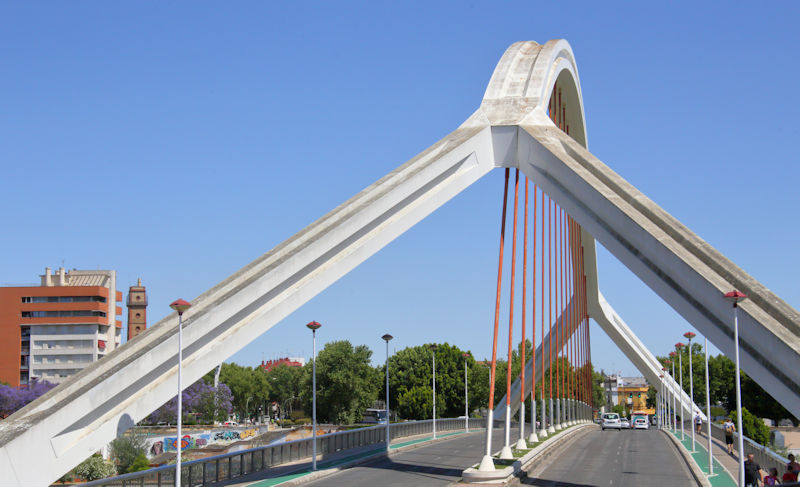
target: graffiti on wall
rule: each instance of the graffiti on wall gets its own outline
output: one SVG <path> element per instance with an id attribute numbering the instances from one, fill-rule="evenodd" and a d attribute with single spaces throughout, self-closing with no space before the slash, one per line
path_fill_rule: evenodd
<path id="1" fill-rule="evenodd" d="M 201 448 L 212 443 L 227 443 L 244 440 L 258 436 L 259 432 L 259 428 L 252 428 L 243 430 L 229 430 L 211 431 L 207 430 L 204 434 L 182 435 L 180 446 L 181 451 L 197 448 Z M 149 452 L 150 458 L 165 452 L 175 452 L 178 448 L 178 438 L 168 436 L 156 440 L 150 445 Z"/>

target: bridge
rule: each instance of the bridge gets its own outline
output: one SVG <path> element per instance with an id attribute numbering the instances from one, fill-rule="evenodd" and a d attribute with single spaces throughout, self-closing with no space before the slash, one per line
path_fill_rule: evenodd
<path id="1" fill-rule="evenodd" d="M 497 407 L 490 403 L 489 426 L 496 420 L 508 422 L 534 384 L 540 384 L 539 410 L 545 435 L 589 418 L 590 400 L 581 387 L 587 385 L 576 372 L 568 383 L 546 384 L 545 373 L 568 362 L 578 369 L 591 361 L 587 321 L 593 318 L 664 398 L 678 396 L 684 418 L 699 410 L 670 376 L 661 381 L 661 365 L 601 293 L 596 261 L 595 241 L 606 248 L 726 355 L 735 355 L 732 309 L 722 295 L 736 289 L 750 298 L 739 305 L 741 367 L 793 414 L 800 417 L 800 315 L 790 306 L 667 213 L 589 152 L 577 65 L 568 42 L 556 39 L 542 45 L 530 41 L 512 44 L 498 62 L 480 106 L 463 124 L 404 164 L 195 299 L 183 318 L 183 377 L 189 385 L 465 189 L 497 168 L 534 183 L 533 198 L 541 197 L 542 226 L 547 220 L 550 232 L 539 241 L 540 251 L 546 247 L 558 255 L 547 258 L 548 274 L 556 277 L 555 299 L 542 297 L 538 306 L 542 334 L 524 371 Z M 178 370 L 178 315 L 170 315 L 133 340 L 0 423 L 0 469 L 8 486 L 36 486 L 49 484 L 174 396 Z M 492 428 L 487 428 L 483 463 L 492 459 Z M 506 427 L 504 448 L 509 446 L 510 427 Z M 495 321 L 495 354 L 497 349 L 498 316 Z"/>

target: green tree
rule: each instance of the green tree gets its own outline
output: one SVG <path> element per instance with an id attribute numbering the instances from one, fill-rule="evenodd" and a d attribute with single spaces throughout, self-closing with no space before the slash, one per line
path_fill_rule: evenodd
<path id="1" fill-rule="evenodd" d="M 745 436 L 763 445 L 768 445 L 769 442 L 770 430 L 761 419 L 751 413 L 744 407 L 742 407 L 742 427 Z M 732 421 L 737 424 L 736 412 L 735 409 L 731 412 Z"/>
<path id="2" fill-rule="evenodd" d="M 146 440 L 144 436 L 132 433 L 120 436 L 112 441 L 110 447 L 110 453 L 116 464 L 116 470 L 120 472 L 128 472 L 130 467 L 138 456 L 146 454 Z"/>
<path id="3" fill-rule="evenodd" d="M 290 367 L 282 363 L 265 374 L 270 387 L 269 400 L 277 403 L 281 409 L 284 405 L 291 406 L 292 398 L 299 398 L 303 377 L 303 369 L 299 367 Z"/>
<path id="4" fill-rule="evenodd" d="M 429 344 L 420 346 L 409 347 L 397 352 L 389 359 L 390 407 L 405 419 L 426 419 L 431 417 L 432 409 L 432 366 L 433 352 Z M 455 346 L 446 343 L 436 345 L 436 394 L 437 417 L 456 417 L 464 414 L 464 351 Z M 477 364 L 471 355 L 467 358 L 468 378 L 471 410 L 487 406 L 488 391 L 488 368 L 481 364 Z"/>
<path id="5" fill-rule="evenodd" d="M 351 424 L 361 420 L 366 409 L 372 405 L 377 398 L 380 385 L 380 379 L 376 371 L 370 364 L 372 352 L 365 344 L 354 347 L 347 340 L 327 343 L 318 355 L 316 371 L 317 377 L 317 415 L 320 422 L 339 424 Z M 304 367 L 304 386 L 301 393 L 306 411 L 311 416 L 312 382 L 312 361 Z"/>
<path id="6" fill-rule="evenodd" d="M 259 407 L 264 407 L 269 399 L 269 385 L 266 374 L 260 367 L 241 366 L 234 363 L 223 363 L 220 373 L 220 381 L 229 387 L 233 397 L 232 403 L 233 409 L 238 415 L 240 419 L 245 419 L 255 417 L 259 411 Z M 213 383 L 213 370 L 203 377 L 209 383 Z"/>

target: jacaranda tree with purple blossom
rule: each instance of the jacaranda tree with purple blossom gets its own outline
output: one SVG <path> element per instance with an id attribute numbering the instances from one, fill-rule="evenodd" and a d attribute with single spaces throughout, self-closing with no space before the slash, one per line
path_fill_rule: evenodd
<path id="1" fill-rule="evenodd" d="M 34 380 L 27 386 L 13 387 L 6 385 L 0 385 L 0 418 L 5 418 L 34 400 L 57 385 L 46 381 L 40 381 Z"/>
<path id="2" fill-rule="evenodd" d="M 232 395 L 230 389 L 226 384 L 220 383 L 216 389 L 201 379 L 184 389 L 182 396 L 182 402 L 183 420 L 188 424 L 193 422 L 196 415 L 198 421 L 205 424 L 210 424 L 216 421 L 225 421 L 232 410 Z M 156 424 L 162 422 L 174 425 L 177 421 L 177 395 L 148 416 L 144 422 Z"/>

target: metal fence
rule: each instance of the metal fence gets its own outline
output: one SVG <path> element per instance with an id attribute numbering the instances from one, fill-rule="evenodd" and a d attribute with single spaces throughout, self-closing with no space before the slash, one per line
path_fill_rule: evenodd
<path id="1" fill-rule="evenodd" d="M 750 453 L 754 454 L 754 459 L 764 470 L 768 471 L 773 467 L 777 469 L 780 475 L 785 472 L 788 459 L 781 456 L 767 447 L 756 442 L 743 435 L 744 453 L 745 457 Z M 724 428 L 712 422 L 712 437 L 720 441 L 725 442 L 725 435 Z M 737 448 L 738 440 L 738 431 L 734 435 L 734 448 Z M 731 472 L 735 477 L 738 472 Z"/>
<path id="2" fill-rule="evenodd" d="M 181 485 L 191 487 L 207 485 L 311 457 L 313 438 L 307 438 L 239 451 L 183 463 L 181 467 Z M 318 454 L 326 455 L 345 450 L 380 444 L 385 444 L 385 425 L 377 425 L 317 436 L 317 446 Z M 144 471 L 117 476 L 81 484 L 84 487 L 102 486 L 107 487 L 167 487 L 175 484 L 175 465 L 168 465 Z M 390 436 L 394 439 L 432 433 L 432 420 L 393 423 L 390 427 Z M 461 419 L 436 419 L 437 433 L 464 429 L 466 420 Z M 469 418 L 469 429 L 485 428 L 486 420 L 478 418 Z"/>

